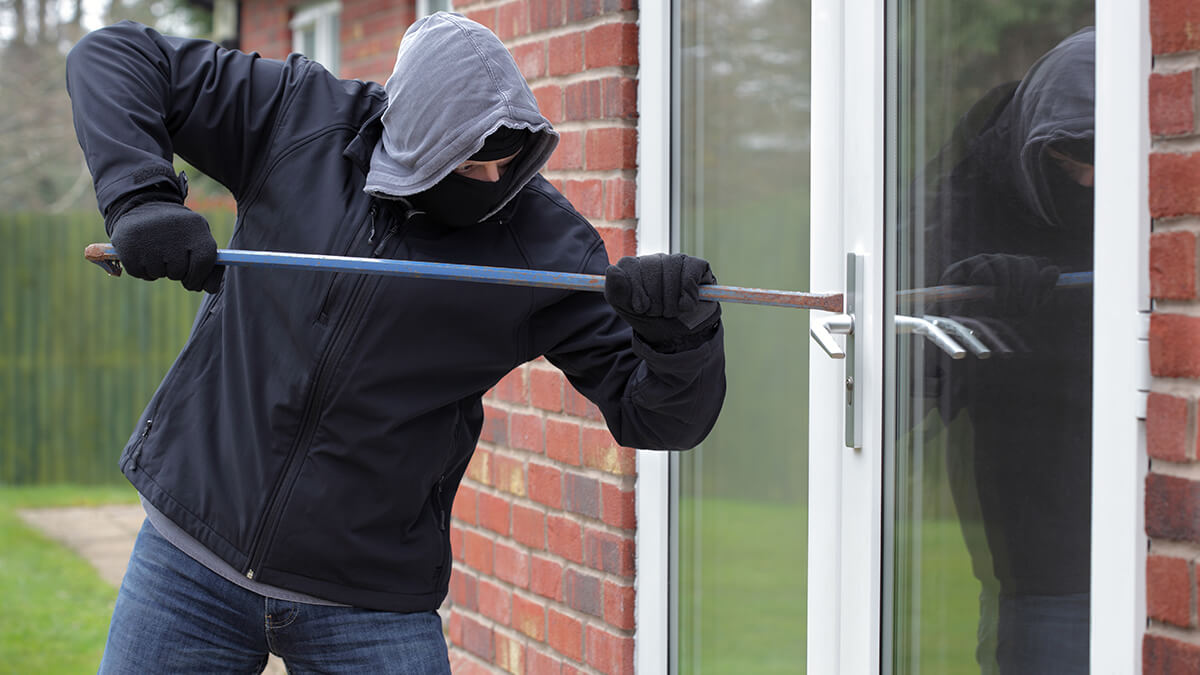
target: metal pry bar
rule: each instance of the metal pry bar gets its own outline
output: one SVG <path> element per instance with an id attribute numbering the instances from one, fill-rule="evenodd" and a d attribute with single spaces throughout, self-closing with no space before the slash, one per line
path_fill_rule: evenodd
<path id="1" fill-rule="evenodd" d="M 599 292 L 604 291 L 605 277 L 599 275 L 403 260 L 348 257 L 226 249 L 218 249 L 217 265 L 283 268 L 318 271 L 347 272 L 416 278 L 422 278 Z M 807 309 L 841 313 L 843 306 L 843 294 L 826 294 L 714 285 L 701 285 L 699 297 L 703 300 Z M 85 250 L 86 259 L 101 266 L 111 276 L 121 276 L 119 259 L 112 244 L 90 244 Z"/>

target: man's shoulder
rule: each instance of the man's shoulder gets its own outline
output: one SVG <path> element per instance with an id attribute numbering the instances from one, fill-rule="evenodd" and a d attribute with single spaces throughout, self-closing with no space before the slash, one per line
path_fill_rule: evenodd
<path id="1" fill-rule="evenodd" d="M 523 187 L 515 201 L 515 207 L 507 221 L 534 266 L 562 271 L 575 271 L 585 269 L 597 251 L 604 252 L 603 240 L 595 228 L 556 187 L 539 174 Z"/>

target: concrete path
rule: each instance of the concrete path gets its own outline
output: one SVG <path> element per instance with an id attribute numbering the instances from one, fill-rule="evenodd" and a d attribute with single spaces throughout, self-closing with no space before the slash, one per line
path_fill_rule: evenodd
<path id="1" fill-rule="evenodd" d="M 101 578 L 114 586 L 119 587 L 137 534 L 146 515 L 140 504 L 93 507 L 72 507 L 29 509 L 18 510 L 18 514 L 24 522 L 74 551 L 94 566 Z M 264 672 L 268 675 L 284 675 L 286 671 L 281 660 L 272 655 Z"/>

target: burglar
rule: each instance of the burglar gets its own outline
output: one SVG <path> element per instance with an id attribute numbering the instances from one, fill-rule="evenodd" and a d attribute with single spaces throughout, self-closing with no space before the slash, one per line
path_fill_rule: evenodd
<path id="1" fill-rule="evenodd" d="M 1093 183 L 1095 30 L 1087 27 L 1066 38 L 1033 65 L 1021 81 L 993 88 L 965 117 L 949 147 L 964 147 L 964 154 L 945 163 L 923 202 L 925 285 L 987 286 L 993 290 L 986 298 L 933 305 L 927 313 L 951 317 L 974 329 L 995 354 L 990 358 L 953 360 L 935 350 L 926 350 L 928 396 L 935 400 L 947 425 L 962 412 L 969 420 L 969 434 L 952 434 L 946 455 L 955 504 L 982 589 L 979 658 L 982 672 L 1063 675 L 1088 672 L 1091 538 L 1091 417 L 1093 301 L 1091 287 L 1056 288 L 1061 274 L 1091 271 L 1093 262 Z"/>
<path id="2" fill-rule="evenodd" d="M 138 490 L 148 513 L 118 595 L 101 672 L 256 672 L 276 652 L 291 671 L 448 673 L 448 656 L 438 614 L 452 569 L 448 524 L 455 494 L 479 437 L 484 415 L 481 397 L 514 368 L 542 355 L 600 409 L 615 439 L 624 446 L 679 450 L 696 446 L 714 426 L 725 392 L 720 305 L 698 300 L 698 285 L 716 282 L 706 261 L 682 255 L 630 257 L 610 266 L 601 237 L 539 173 L 559 141 L 510 55 L 491 31 L 458 15 L 438 12 L 407 30 L 387 85 L 339 79 L 298 54 L 277 62 L 196 40 L 165 37 L 130 21 L 88 34 L 70 53 L 66 72 L 75 125 L 112 243 L 128 273 L 144 279 L 173 278 L 191 290 L 206 290 L 190 338 L 153 396 L 120 458 L 120 469 Z M 214 266 L 216 246 L 204 219 L 183 205 L 187 185 L 171 168 L 174 153 L 226 186 L 238 201 L 232 248 L 432 261 L 606 275 L 606 294 L 417 279 Z"/>

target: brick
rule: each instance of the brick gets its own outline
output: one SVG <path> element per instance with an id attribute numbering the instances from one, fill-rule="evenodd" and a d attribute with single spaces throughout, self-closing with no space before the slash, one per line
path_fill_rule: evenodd
<path id="1" fill-rule="evenodd" d="M 1156 218 L 1176 216 L 1200 213 L 1200 182 L 1195 179 L 1200 173 L 1200 153 L 1151 153 L 1149 161 L 1150 192 L 1149 196 L 1151 215 Z M 590 150 L 590 137 L 593 132 L 588 132 Z"/>
<path id="2" fill-rule="evenodd" d="M 1145 493 L 1146 531 L 1149 536 L 1171 540 L 1200 542 L 1200 484 L 1183 478 L 1152 473 L 1145 478 Z"/>
<path id="3" fill-rule="evenodd" d="M 497 7 L 497 26 L 494 32 L 503 40 L 508 40 L 529 33 L 528 14 L 523 0 L 516 0 Z"/>
<path id="4" fill-rule="evenodd" d="M 607 525 L 623 529 L 636 529 L 636 507 L 634 490 L 622 490 L 617 486 L 606 483 L 602 485 L 602 519 Z"/>
<path id="5" fill-rule="evenodd" d="M 583 653 L 583 627 L 581 622 L 550 607 L 548 611 L 548 642 L 552 648 L 570 659 L 577 661 L 582 661 Z"/>
<path id="6" fill-rule="evenodd" d="M 515 638 L 509 636 L 498 631 L 494 633 L 495 639 L 495 663 L 506 672 L 516 675 L 525 675 L 525 646 Z"/>
<path id="7" fill-rule="evenodd" d="M 1146 634 L 1143 640 L 1143 675 L 1176 675 L 1200 673 L 1200 646 L 1159 635 Z"/>
<path id="8" fill-rule="evenodd" d="M 510 530 L 509 521 L 510 502 L 502 498 L 486 493 L 480 493 L 478 497 L 479 503 L 479 524 L 488 529 L 501 535 L 507 536 Z"/>
<path id="9" fill-rule="evenodd" d="M 475 576 L 464 571 L 460 568 L 454 567 L 451 572 L 450 587 L 452 600 L 455 606 L 464 608 L 475 612 L 478 607 L 477 580 Z"/>
<path id="10" fill-rule="evenodd" d="M 1192 588 L 1191 573 L 1189 561 L 1179 558 L 1152 555 L 1148 557 L 1146 573 L 1147 611 L 1149 617 L 1155 620 L 1189 628 L 1192 624 Z"/>
<path id="11" fill-rule="evenodd" d="M 595 120 L 603 117 L 604 104 L 602 83 L 597 80 L 589 80 L 568 85 L 564 89 L 564 119 L 572 121 Z"/>
<path id="12" fill-rule="evenodd" d="M 504 376 L 495 386 L 492 391 L 497 398 L 501 400 L 513 403 L 525 403 L 528 397 L 524 375 L 525 373 L 523 368 L 517 368 Z"/>
<path id="13" fill-rule="evenodd" d="M 507 626 L 510 620 L 511 612 L 511 593 L 503 587 L 485 579 L 481 579 L 478 583 L 478 600 L 480 613 L 498 623 Z"/>
<path id="14" fill-rule="evenodd" d="M 1165 136 L 1187 134 L 1191 133 L 1195 127 L 1194 106 L 1194 71 L 1171 74 L 1151 74 L 1149 81 L 1149 116 L 1151 132 L 1156 135 Z"/>
<path id="15" fill-rule="evenodd" d="M 450 614 L 448 622 L 448 635 L 449 639 L 452 644 L 461 646 L 463 644 L 462 633 L 462 627 L 463 615 L 459 612 L 453 610 Z"/>
<path id="16" fill-rule="evenodd" d="M 1150 360 L 1152 375 L 1159 377 L 1200 377 L 1200 318 L 1174 314 L 1156 313 L 1151 316 L 1149 339 Z"/>
<path id="17" fill-rule="evenodd" d="M 583 70 L 583 33 L 575 32 L 551 38 L 548 42 L 548 50 L 549 62 L 548 71 L 551 76 L 557 76 L 574 74 Z"/>
<path id="18" fill-rule="evenodd" d="M 583 168 L 583 155 L 584 133 L 580 131 L 560 131 L 560 137 L 558 145 L 547 165 L 547 170 L 570 170 Z"/>
<path id="19" fill-rule="evenodd" d="M 636 470 L 636 455 L 632 449 L 619 446 L 606 429 L 583 428 L 582 433 L 582 440 L 583 462 L 585 466 L 620 475 L 633 475 Z"/>
<path id="20" fill-rule="evenodd" d="M 573 466 L 579 466 L 581 462 L 581 434 L 578 423 L 550 419 L 546 424 L 546 453 L 548 458 Z"/>
<path id="21" fill-rule="evenodd" d="M 490 466 L 491 462 L 492 453 L 488 451 L 477 448 L 474 453 L 469 463 L 465 474 L 467 478 L 480 484 L 489 486 L 493 485 L 491 470 Z"/>
<path id="22" fill-rule="evenodd" d="M 1191 405 L 1189 399 L 1153 392 L 1148 395 L 1146 424 L 1147 452 L 1151 457 L 1176 462 L 1186 462 L 1194 451 L 1189 448 L 1189 442 L 1194 440 L 1189 433 L 1189 412 Z"/>
<path id="23" fill-rule="evenodd" d="M 620 585 L 610 581 L 604 581 L 604 620 L 609 624 L 621 630 L 632 631 L 635 627 L 635 589 L 631 586 Z"/>
<path id="24" fill-rule="evenodd" d="M 490 461 L 492 481 L 492 486 L 500 490 L 522 497 L 526 495 L 525 472 L 523 461 L 511 457 L 493 454 Z"/>
<path id="25" fill-rule="evenodd" d="M 1152 49 L 1155 54 L 1200 50 L 1200 7 L 1192 0 L 1150 0 L 1150 30 L 1152 41 Z"/>
<path id="26" fill-rule="evenodd" d="M 531 648 L 527 652 L 526 671 L 526 675 L 562 675 L 562 664 L 556 657 L 546 654 Z"/>
<path id="27" fill-rule="evenodd" d="M 533 42 L 513 47 L 510 50 L 524 78 L 528 81 L 536 80 L 546 75 L 547 69 L 547 53 L 546 42 Z"/>
<path id="28" fill-rule="evenodd" d="M 551 412 L 561 412 L 563 405 L 563 394 L 564 378 L 559 370 L 535 369 L 530 371 L 531 400 L 534 407 Z"/>
<path id="29" fill-rule="evenodd" d="M 468 18 L 487 27 L 491 31 L 496 32 L 497 22 L 497 13 L 495 8 L 489 8 L 487 9 L 459 12 Z"/>
<path id="30" fill-rule="evenodd" d="M 585 42 L 585 66 L 588 69 L 618 66 L 636 66 L 638 62 L 638 25 L 631 22 L 604 23 L 587 31 Z"/>
<path id="31" fill-rule="evenodd" d="M 605 181 L 604 190 L 604 218 L 611 221 L 632 219 L 636 217 L 636 182 L 630 179 L 622 178 L 614 178 Z"/>
<path id="32" fill-rule="evenodd" d="M 557 85 L 549 84 L 532 88 L 540 113 L 553 124 L 558 124 L 564 121 L 563 89 Z M 552 164 L 555 157 L 560 155 L 556 150 L 547 166 L 551 169 L 555 168 Z M 560 132 L 560 139 L 559 148 L 562 147 L 562 135 Z"/>
<path id="33" fill-rule="evenodd" d="M 609 573 L 632 578 L 635 570 L 635 545 L 632 537 L 624 537 L 589 528 L 585 531 L 585 564 L 593 569 Z"/>
<path id="34" fill-rule="evenodd" d="M 464 564 L 466 563 L 465 550 L 466 549 L 464 535 L 464 530 L 452 520 L 450 530 L 450 536 L 451 548 L 453 555 L 455 561 Z"/>
<path id="35" fill-rule="evenodd" d="M 637 99 L 637 84 L 635 79 L 627 77 L 612 77 L 603 80 L 602 88 L 603 108 L 601 117 L 605 119 L 613 119 L 632 120 L 638 118 Z"/>
<path id="36" fill-rule="evenodd" d="M 452 517 L 468 524 L 477 524 L 477 503 L 478 491 L 473 488 L 466 485 L 460 485 L 455 496 L 452 509 Z"/>
<path id="37" fill-rule="evenodd" d="M 582 528 L 578 522 L 573 518 L 555 515 L 547 515 L 547 536 L 548 550 L 553 553 L 573 562 L 583 563 Z"/>
<path id="38" fill-rule="evenodd" d="M 590 625 L 587 628 L 587 663 L 606 675 L 619 675 L 633 672 L 634 643 L 631 637 L 619 636 Z"/>
<path id="39" fill-rule="evenodd" d="M 596 219 L 603 217 L 603 182 L 598 179 L 590 179 L 586 180 L 565 180 L 564 185 L 564 194 L 578 212 L 587 218 Z"/>
<path id="40" fill-rule="evenodd" d="M 557 601 L 562 599 L 562 577 L 564 569 L 561 563 L 535 555 L 531 557 L 531 579 L 530 590 L 543 597 Z"/>
<path id="41" fill-rule="evenodd" d="M 460 618 L 462 626 L 462 646 L 468 651 L 488 661 L 492 661 L 494 653 L 493 632 L 491 628 L 467 616 Z"/>
<path id="42" fill-rule="evenodd" d="M 484 420 L 480 437 L 481 441 L 502 445 L 507 444 L 508 440 L 508 414 L 503 410 L 485 403 L 484 408 Z"/>
<path id="43" fill-rule="evenodd" d="M 1153 298 L 1190 300 L 1196 297 L 1197 254 L 1195 234 L 1189 231 L 1153 232 L 1150 241 L 1150 272 L 1151 294 Z"/>
<path id="44" fill-rule="evenodd" d="M 564 573 L 563 585 L 564 600 L 569 607 L 578 611 L 598 617 L 603 618 L 603 586 L 600 578 L 595 576 L 569 569 Z"/>
<path id="45" fill-rule="evenodd" d="M 511 514 L 512 522 L 512 536 L 515 541 L 534 550 L 542 550 L 545 546 L 545 517 L 542 512 L 514 503 Z"/>
<path id="46" fill-rule="evenodd" d="M 565 21 L 565 14 L 563 10 L 562 0 L 527 0 L 530 14 L 530 27 L 533 32 L 537 32 L 562 25 Z"/>
<path id="47" fill-rule="evenodd" d="M 465 563 L 479 573 L 491 575 L 493 568 L 493 543 L 491 539 L 484 535 L 469 530 L 463 532 L 463 542 Z"/>
<path id="48" fill-rule="evenodd" d="M 555 509 L 561 508 L 562 499 L 562 472 L 552 467 L 531 463 L 529 467 L 529 496 L 534 501 Z"/>
<path id="49" fill-rule="evenodd" d="M 544 641 L 546 633 L 545 627 L 546 619 L 546 613 L 545 608 L 539 600 L 527 598 L 519 593 L 515 593 L 512 598 L 513 608 L 512 627 L 527 636 L 539 641 Z"/>
<path id="50" fill-rule="evenodd" d="M 636 231 L 629 227 L 597 227 L 596 229 L 603 239 L 610 262 L 614 262 L 625 256 L 631 256 L 636 255 L 637 251 Z M 602 419 L 597 408 L 596 416 Z"/>
<path id="51" fill-rule="evenodd" d="M 564 474 L 563 508 L 568 511 L 595 519 L 599 519 L 601 515 L 600 504 L 600 483 L 596 479 L 568 472 Z"/>
<path id="52" fill-rule="evenodd" d="M 636 0 L 567 0 L 567 19 L 573 22 L 615 12 L 636 9 Z"/>
<path id="53" fill-rule="evenodd" d="M 636 169 L 637 135 L 636 129 L 620 127 L 603 127 L 587 130 L 585 137 L 585 169 L 592 170 Z"/>
<path id="54" fill-rule="evenodd" d="M 493 551 L 494 575 L 501 580 L 523 589 L 528 588 L 530 579 L 530 555 L 525 552 L 507 544 L 502 541 L 495 541 Z"/>
<path id="55" fill-rule="evenodd" d="M 540 416 L 522 413 L 512 413 L 510 417 L 510 447 L 540 454 L 544 454 L 544 444 L 543 421 Z"/>

